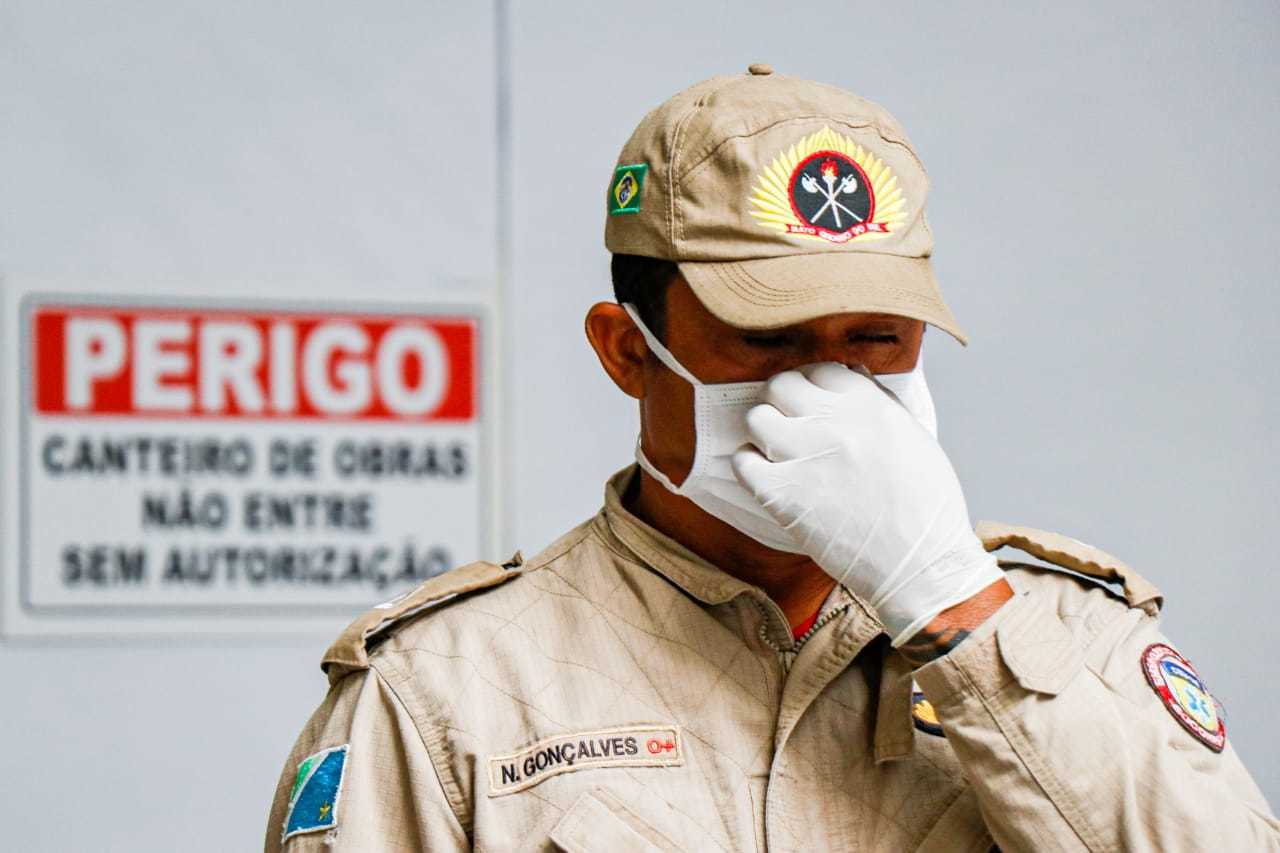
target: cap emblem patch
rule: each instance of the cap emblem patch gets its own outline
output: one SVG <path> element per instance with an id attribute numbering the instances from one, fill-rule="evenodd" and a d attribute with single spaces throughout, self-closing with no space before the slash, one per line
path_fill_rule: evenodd
<path id="1" fill-rule="evenodd" d="M 1217 704 L 1190 663 L 1170 646 L 1160 643 L 1147 646 L 1141 658 L 1142 669 L 1149 683 L 1173 716 L 1186 730 L 1215 752 L 1222 752 L 1226 741 L 1225 725 Z"/>
<path id="2" fill-rule="evenodd" d="M 906 203 L 896 178 L 883 161 L 851 139 L 826 127 L 801 140 L 780 154 L 759 174 L 751 196 L 751 214 L 764 227 L 804 239 L 819 239 L 834 243 L 845 243 L 860 237 L 868 239 L 883 238 L 907 218 Z"/>
<path id="3" fill-rule="evenodd" d="M 609 207 L 609 215 L 639 213 L 641 192 L 647 172 L 648 163 L 618 166 L 610 188 Z"/>

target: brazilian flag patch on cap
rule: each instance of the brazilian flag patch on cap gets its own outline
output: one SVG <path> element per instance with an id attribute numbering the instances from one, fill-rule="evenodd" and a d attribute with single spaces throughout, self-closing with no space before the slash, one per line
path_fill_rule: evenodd
<path id="1" fill-rule="evenodd" d="M 609 193 L 609 214 L 613 215 L 639 213 L 641 195 L 648 167 L 647 163 L 618 166 Z"/>
<path id="2" fill-rule="evenodd" d="M 284 840 L 294 835 L 333 828 L 337 823 L 337 809 L 348 746 L 344 744 L 315 753 L 301 762 L 291 791 L 288 810 L 285 819 Z"/>

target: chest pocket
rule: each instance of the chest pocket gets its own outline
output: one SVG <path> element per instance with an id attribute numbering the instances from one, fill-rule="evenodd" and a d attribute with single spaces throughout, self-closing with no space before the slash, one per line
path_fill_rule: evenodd
<path id="1" fill-rule="evenodd" d="M 603 787 L 597 787 L 581 795 L 551 831 L 550 840 L 556 849 L 570 853 L 603 853 L 607 851 L 621 853 L 671 853 L 682 849 L 634 813 L 618 798 Z"/>

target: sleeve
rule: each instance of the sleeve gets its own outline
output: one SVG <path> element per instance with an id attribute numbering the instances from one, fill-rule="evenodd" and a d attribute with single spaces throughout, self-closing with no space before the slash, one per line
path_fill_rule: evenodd
<path id="1" fill-rule="evenodd" d="M 444 793 L 419 731 L 394 691 L 375 669 L 354 671 L 337 682 L 305 726 L 285 764 L 274 796 L 264 846 L 266 853 L 313 851 L 332 853 L 396 850 L 459 851 L 472 848 Z"/>
<path id="2" fill-rule="evenodd" d="M 1174 700 L 1166 702 L 1143 674 L 1144 651 L 1167 642 L 1153 617 L 1114 598 L 1102 588 L 1085 589 L 1072 578 L 1061 576 L 1019 592 L 953 652 L 916 670 L 916 680 L 937 712 L 949 741 L 975 791 L 993 839 L 1005 850 L 1280 850 L 1280 825 L 1228 741 L 1219 753 L 1175 717 Z"/>

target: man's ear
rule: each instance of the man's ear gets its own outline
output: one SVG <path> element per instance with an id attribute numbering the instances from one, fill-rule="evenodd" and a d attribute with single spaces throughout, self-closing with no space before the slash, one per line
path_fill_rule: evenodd
<path id="1" fill-rule="evenodd" d="M 643 370 L 648 351 L 642 335 L 621 305 L 609 302 L 601 302 L 592 306 L 586 315 L 585 324 L 586 335 L 608 375 L 623 392 L 636 399 L 643 399 L 645 391 Z"/>

